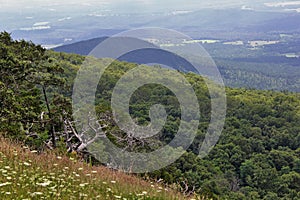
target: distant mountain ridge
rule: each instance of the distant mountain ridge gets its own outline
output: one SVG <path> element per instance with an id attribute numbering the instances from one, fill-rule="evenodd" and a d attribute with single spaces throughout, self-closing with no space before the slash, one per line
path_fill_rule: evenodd
<path id="1" fill-rule="evenodd" d="M 119 61 L 123 61 L 128 62 L 139 64 L 153 64 L 158 63 L 163 66 L 168 67 L 168 66 L 180 71 L 185 72 L 192 72 L 197 73 L 197 71 L 192 64 L 183 58 L 171 52 L 166 51 L 162 49 L 157 49 L 155 45 L 151 43 L 138 39 L 130 38 L 124 39 L 124 43 L 129 42 L 131 47 L 138 47 L 143 46 L 148 48 L 139 49 L 126 53 L 118 58 Z M 55 48 L 53 50 L 58 52 L 73 53 L 81 55 L 91 55 L 99 58 L 106 57 L 112 57 L 109 52 L 104 52 L 108 49 L 103 50 L 103 52 L 94 53 L 93 50 L 96 49 L 99 44 L 107 39 L 109 37 L 100 37 L 102 38 L 97 38 L 79 42 Z M 122 38 L 113 38 L 112 40 L 116 39 L 122 41 Z"/>
<path id="2" fill-rule="evenodd" d="M 88 40 L 78 42 L 53 48 L 53 50 L 59 52 L 72 53 L 82 55 L 88 55 L 95 47 L 109 37 L 99 37 L 101 38 L 96 38 Z"/>
<path id="3" fill-rule="evenodd" d="M 138 26 L 151 27 L 160 27 L 171 28 L 188 34 L 195 39 L 209 39 L 221 41 L 214 44 L 202 44 L 215 60 L 227 86 L 234 87 L 243 87 L 259 89 L 276 90 L 284 90 L 300 92 L 299 78 L 300 72 L 298 67 L 300 62 L 298 55 L 299 53 L 300 31 L 300 13 L 294 12 L 274 12 L 232 9 L 225 10 L 204 10 L 170 16 L 162 16 L 156 19 L 146 20 Z M 170 57 L 160 52 L 148 49 L 143 51 L 135 51 L 120 57 L 119 60 L 140 64 L 155 63 L 166 65 L 181 71 L 186 72 L 190 71 L 195 72 L 190 64 L 186 61 L 175 56 Z M 99 37 L 96 38 L 61 46 L 53 49 L 54 51 L 87 55 L 99 44 L 109 37 Z M 263 45 L 255 48 L 251 48 L 246 45 L 249 41 L 272 41 L 276 43 L 272 45 Z M 242 46 L 226 45 L 222 43 L 225 41 L 241 41 L 245 44 Z M 134 21 L 130 21 L 130 27 L 135 29 Z M 287 57 L 286 54 L 297 55 L 293 58 Z"/>
<path id="4" fill-rule="evenodd" d="M 286 42 L 284 38 L 281 43 L 267 46 L 264 46 L 259 50 L 254 51 L 245 46 L 238 47 L 225 45 L 221 42 L 214 44 L 203 44 L 209 53 L 215 55 L 214 59 L 218 67 L 226 85 L 232 87 L 241 87 L 281 91 L 286 90 L 296 92 L 300 92 L 299 79 L 299 58 L 288 58 L 283 55 L 290 52 L 298 52 L 300 40 L 296 39 L 290 39 Z M 162 50 L 152 49 L 148 44 L 149 48 L 137 51 L 133 51 L 118 58 L 117 60 L 140 64 L 158 64 L 168 66 L 183 72 L 196 72 L 193 66 L 186 60 Z M 53 49 L 54 51 L 78 54 L 83 55 L 89 55 L 95 47 L 109 37 L 101 37 L 62 46 Z M 104 52 L 107 56 L 102 57 L 109 57 L 109 50 L 105 49 Z M 135 47 L 141 44 L 135 43 Z"/>

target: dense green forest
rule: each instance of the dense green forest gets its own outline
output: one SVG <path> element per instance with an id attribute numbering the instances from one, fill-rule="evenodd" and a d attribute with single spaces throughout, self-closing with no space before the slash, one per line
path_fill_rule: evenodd
<path id="1" fill-rule="evenodd" d="M 299 52 L 299 40 L 297 37 L 293 38 L 280 38 L 278 35 L 276 39 L 269 37 L 266 41 L 275 40 L 279 43 L 256 47 L 254 48 L 248 44 L 249 40 L 241 40 L 245 45 L 231 45 L 219 43 L 209 44 L 203 44 L 204 47 L 214 59 L 227 86 L 234 87 L 244 87 L 262 90 L 269 90 L 284 91 L 284 90 L 296 92 L 300 92 L 299 83 L 299 78 L 300 74 L 299 65 L 300 58 L 298 57 L 289 58 L 285 55 L 296 52 Z"/>
<path id="2" fill-rule="evenodd" d="M 186 195 L 195 193 L 215 199 L 300 199 L 300 94 L 298 93 L 226 88 L 228 110 L 224 130 L 218 143 L 208 156 L 202 159 L 198 158 L 199 146 L 204 138 L 210 119 L 210 97 L 203 78 L 193 73 L 182 73 L 192 86 L 199 101 L 201 117 L 196 139 L 185 154 L 174 163 L 163 169 L 150 173 L 139 175 L 145 178 L 160 180 L 169 185 L 176 185 Z M 78 55 L 48 51 L 30 42 L 13 40 L 8 33 L 4 32 L 0 34 L 0 132 L 3 136 L 17 140 L 23 141 L 39 151 L 47 149 L 59 149 L 63 151 L 85 153 L 85 147 L 72 123 L 72 109 L 71 105 L 72 87 L 77 72 L 86 57 Z M 176 133 L 180 120 L 180 107 L 178 101 L 173 93 L 165 87 L 159 85 L 151 84 L 140 88 L 135 92 L 130 101 L 130 113 L 139 125 L 147 125 L 149 121 L 148 113 L 151 105 L 159 103 L 165 105 L 168 116 L 163 130 L 156 136 L 143 141 L 131 137 L 128 145 L 128 135 L 120 130 L 112 118 L 110 103 L 113 88 L 122 75 L 127 71 L 134 68 L 137 64 L 114 61 L 105 72 L 98 85 L 96 96 L 96 110 L 100 121 L 108 125 L 105 135 L 117 145 L 129 151 L 151 151 L 170 142 Z M 106 62 L 106 59 L 94 59 L 95 62 Z"/>

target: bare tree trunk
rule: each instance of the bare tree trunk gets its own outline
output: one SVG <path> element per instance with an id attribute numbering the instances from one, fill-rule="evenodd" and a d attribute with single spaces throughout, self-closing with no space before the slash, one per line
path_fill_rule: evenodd
<path id="1" fill-rule="evenodd" d="M 46 105 L 48 112 L 49 117 L 51 121 L 53 120 L 52 117 L 52 115 L 48 99 L 46 92 L 45 86 L 43 84 L 42 87 L 44 97 L 46 104 Z M 54 148 L 56 147 L 55 134 L 55 128 L 53 123 L 51 123 L 51 128 L 49 134 L 50 132 L 49 136 L 50 136 L 53 147 Z"/>

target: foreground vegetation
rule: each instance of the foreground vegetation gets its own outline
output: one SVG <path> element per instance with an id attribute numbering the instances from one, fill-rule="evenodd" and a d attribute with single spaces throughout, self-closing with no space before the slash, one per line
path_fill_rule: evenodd
<path id="1" fill-rule="evenodd" d="M 144 199 L 184 199 L 182 195 L 157 183 L 146 182 L 139 178 L 108 169 L 100 166 L 96 167 L 79 161 L 75 154 L 67 156 L 61 156 L 52 152 L 47 152 L 39 153 L 36 151 L 31 151 L 28 147 L 13 143 L 1 137 L 0 140 L 0 198 L 3 199 L 91 199 Z"/>
<path id="2" fill-rule="evenodd" d="M 228 106 L 226 122 L 223 133 L 218 143 L 208 156 L 201 160 L 197 155 L 201 144 L 205 136 L 210 119 L 210 96 L 202 77 L 192 73 L 183 74 L 193 87 L 199 100 L 201 116 L 197 137 L 186 153 L 171 165 L 163 169 L 150 173 L 141 175 L 170 185 L 175 184 L 179 190 L 186 195 L 195 193 L 215 199 L 300 199 L 300 93 L 263 91 L 227 88 L 227 102 Z M 70 100 L 72 85 L 77 72 L 85 58 L 81 56 L 47 51 L 38 46 L 24 41 L 13 41 L 7 33 L 1 33 L 0 38 L 0 71 L 0 130 L 3 136 L 23 141 L 40 152 L 50 149 L 72 152 L 85 153 L 84 142 L 77 136 L 81 130 L 74 130 Z M 99 118 L 106 126 L 106 136 L 121 148 L 135 152 L 148 152 L 165 145 L 173 139 L 178 129 L 181 114 L 178 101 L 173 93 L 166 88 L 158 85 L 146 85 L 135 92 L 130 101 L 130 113 L 139 125 L 147 125 L 149 121 L 148 111 L 151 105 L 159 103 L 165 106 L 168 115 L 166 123 L 162 131 L 156 136 L 143 141 L 131 138 L 119 129 L 112 118 L 110 103 L 113 88 L 122 75 L 137 65 L 132 63 L 114 62 L 106 71 L 99 83 L 96 95 L 96 110 Z M 72 170 L 65 170 L 66 174 L 51 167 L 49 173 L 54 173 L 58 176 L 65 174 L 71 184 L 65 192 L 75 191 L 81 184 L 90 183 L 92 189 L 101 185 L 103 194 L 107 195 L 107 185 L 102 182 L 119 181 L 114 179 L 106 180 L 87 177 L 77 169 L 81 167 L 72 168 L 73 164 L 68 167 Z M 34 166 L 28 159 L 14 158 L 14 162 L 10 162 L 12 157 L 4 153 L 2 171 L 6 170 L 4 174 L 11 172 L 7 177 L 13 178 L 13 171 L 21 173 L 22 170 L 36 168 L 27 168 L 26 164 Z M 40 176 L 35 182 L 43 185 L 48 184 L 47 180 L 55 182 L 48 173 Z M 117 196 L 121 195 L 130 198 L 129 194 L 132 190 L 125 191 L 111 188 Z M 132 195 L 140 194 L 145 190 L 149 195 L 151 191 L 144 189 L 132 191 Z M 82 181 L 76 182 L 76 174 L 85 177 Z M 98 60 L 94 59 L 93 62 L 100 64 L 108 61 L 104 59 Z M 51 166 L 46 158 L 42 163 L 47 167 Z M 161 198 L 172 198 L 172 194 L 167 194 Z M 72 192 L 77 198 L 80 193 Z M 38 174 L 43 174 L 40 170 L 36 167 Z M 17 187 L 12 184 L 3 187 Z M 89 168 L 86 173 L 93 175 Z M 30 170 L 31 176 L 37 172 Z M 87 75 L 87 80 L 93 78 Z M 125 179 L 124 184 L 129 182 Z M 63 170 L 65 166 L 58 169 Z M 146 145 L 141 146 L 141 142 Z M 90 70 L 94 69 L 92 65 Z"/>

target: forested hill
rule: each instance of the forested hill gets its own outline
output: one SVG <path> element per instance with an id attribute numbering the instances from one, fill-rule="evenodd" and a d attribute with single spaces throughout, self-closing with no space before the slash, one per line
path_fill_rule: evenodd
<path id="1" fill-rule="evenodd" d="M 107 37 L 103 37 L 101 38 L 96 38 L 88 40 L 75 43 L 61 46 L 54 48 L 55 51 L 59 52 L 72 53 L 82 55 L 87 55 L 99 44 L 106 39 L 107 39 Z"/>
<path id="2" fill-rule="evenodd" d="M 207 87 L 202 77 L 192 73 L 182 74 L 191 83 L 199 101 L 201 117 L 196 139 L 185 154 L 179 158 L 176 162 L 165 168 L 151 173 L 140 175 L 155 180 L 161 180 L 164 184 L 173 185 L 185 195 L 196 193 L 209 198 L 216 199 L 300 199 L 300 93 L 295 93 L 226 88 L 228 110 L 224 130 L 218 143 L 206 158 L 200 159 L 197 155 L 199 147 L 204 138 L 210 119 L 210 99 Z M 0 33 L 0 132 L 2 136 L 23 141 L 27 144 L 41 152 L 47 149 L 55 149 L 67 152 L 74 152 L 85 155 L 85 142 L 76 137 L 81 134 L 78 130 L 74 130 L 71 102 L 72 86 L 77 72 L 86 57 L 78 55 L 54 52 L 45 50 L 39 46 L 23 41 L 13 41 L 8 33 Z M 125 72 L 137 66 L 132 63 L 115 61 L 107 69 L 98 84 L 95 103 L 99 121 L 107 126 L 105 136 L 122 149 L 137 152 L 150 152 L 170 142 L 178 130 L 181 115 L 179 103 L 174 94 L 164 87 L 152 84 L 141 87 L 134 94 L 130 101 L 130 113 L 139 125 L 147 125 L 149 121 L 149 108 L 153 105 L 159 103 L 165 106 L 168 115 L 166 124 L 157 136 L 142 141 L 135 138 L 131 138 L 118 128 L 112 117 L 110 100 L 115 84 Z M 99 66 L 108 61 L 104 59 L 92 59 Z M 103 154 L 110 163 L 109 156 Z M 97 164 L 95 160 L 89 159 L 92 163 Z"/>

